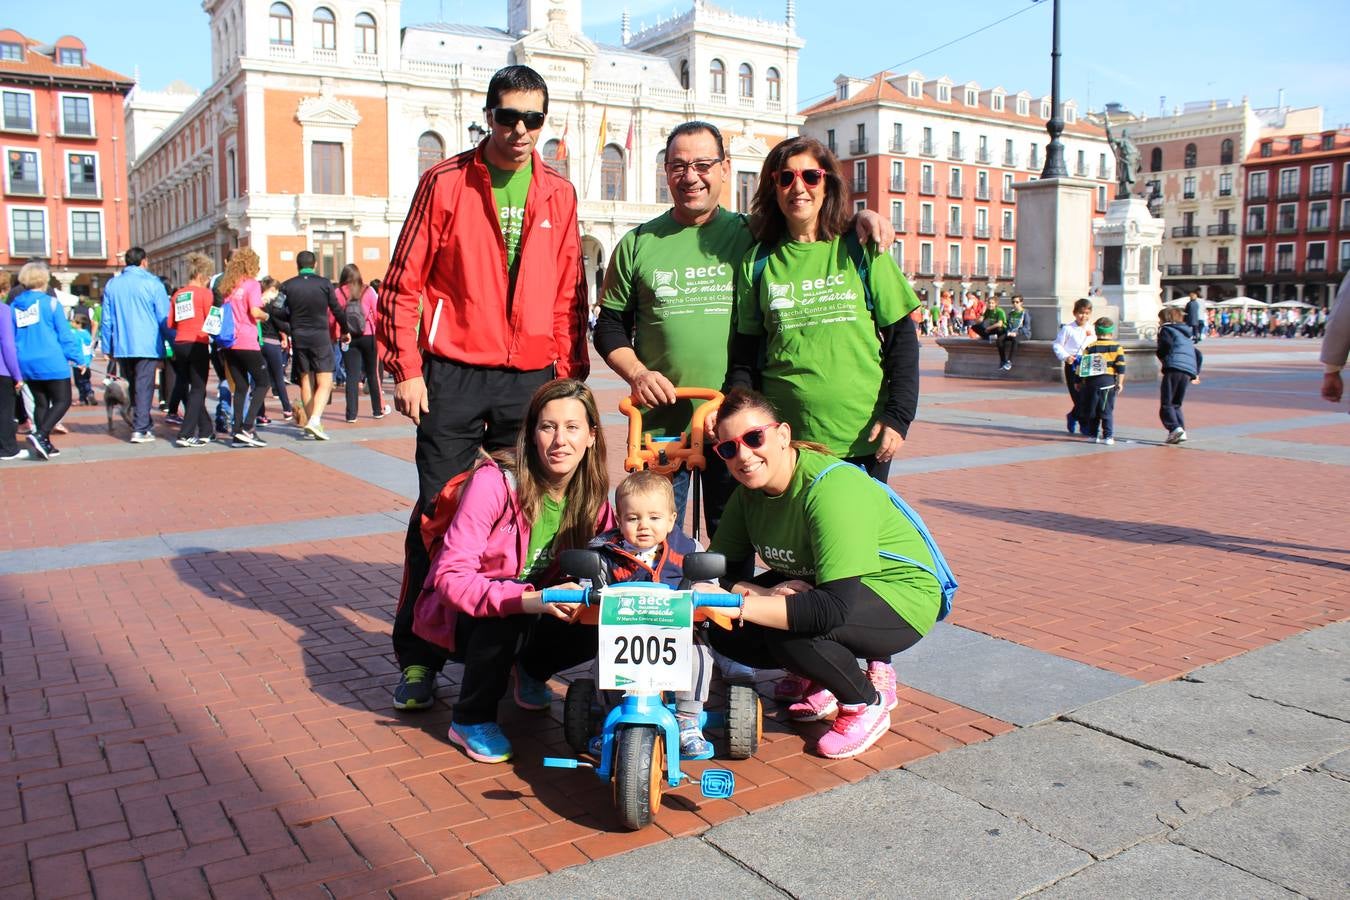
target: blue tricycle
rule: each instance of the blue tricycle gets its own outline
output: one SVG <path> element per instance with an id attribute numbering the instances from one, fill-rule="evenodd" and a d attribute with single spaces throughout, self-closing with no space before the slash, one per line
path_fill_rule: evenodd
<path id="1" fill-rule="evenodd" d="M 692 553 L 684 558 L 684 577 L 678 590 L 654 583 L 626 583 L 605 588 L 545 589 L 544 602 L 585 605 L 581 621 L 602 625 L 601 653 L 615 656 L 601 664 L 622 665 L 626 675 L 612 675 L 625 692 L 622 702 L 604 715 L 599 705 L 595 679 L 577 679 L 568 689 L 564 710 L 564 733 L 571 749 L 597 760 L 545 757 L 544 766 L 559 768 L 593 767 L 600 778 L 613 781 L 615 802 L 620 823 L 633 831 L 650 825 L 661 805 L 662 781 L 675 788 L 690 776 L 680 770 L 679 735 L 673 705 L 660 688 L 662 667 L 674 666 L 687 657 L 693 620 L 719 619 L 718 608 L 738 608 L 742 601 L 740 595 L 697 591 L 691 584 L 716 578 L 725 571 L 725 559 L 720 554 Z M 762 708 L 753 684 L 729 684 L 727 712 L 705 712 L 707 728 L 726 728 L 731 758 L 748 758 L 757 750 L 762 734 Z M 588 550 L 568 550 L 561 553 L 560 566 L 571 577 L 602 583 L 602 563 L 598 554 Z M 735 777 L 726 769 L 707 769 L 698 780 L 703 796 L 720 799 L 731 796 Z M 630 622 L 666 621 L 665 627 L 622 627 L 626 616 Z M 605 644 L 606 627 L 613 627 L 614 643 Z"/>

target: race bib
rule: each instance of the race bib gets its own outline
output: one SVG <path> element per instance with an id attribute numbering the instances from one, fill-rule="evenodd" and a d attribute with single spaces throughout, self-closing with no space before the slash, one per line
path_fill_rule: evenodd
<path id="1" fill-rule="evenodd" d="M 40 319 L 39 308 L 41 303 L 35 303 L 25 310 L 15 309 L 14 311 L 16 328 L 21 328 L 30 326 L 36 324 Z"/>
<path id="2" fill-rule="evenodd" d="M 205 318 L 201 327 L 201 331 L 209 336 L 218 336 L 223 326 L 223 314 L 222 307 L 212 307 Z"/>
<path id="3" fill-rule="evenodd" d="M 1082 378 L 1098 375 L 1108 374 L 1108 363 L 1106 357 L 1100 354 L 1085 354 L 1080 357 L 1078 369 L 1078 375 Z"/>
<path id="4" fill-rule="evenodd" d="M 603 590 L 599 628 L 599 688 L 640 692 L 689 691 L 692 683 L 692 594 L 688 591 L 673 591 L 667 588 L 617 585 Z"/>
<path id="5" fill-rule="evenodd" d="M 188 290 L 175 296 L 174 301 L 174 316 L 176 322 L 182 322 L 191 320 L 195 316 L 195 312 L 192 293 Z"/>

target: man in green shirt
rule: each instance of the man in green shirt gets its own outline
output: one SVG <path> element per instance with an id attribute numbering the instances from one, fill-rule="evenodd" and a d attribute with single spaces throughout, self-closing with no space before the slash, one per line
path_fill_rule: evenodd
<path id="1" fill-rule="evenodd" d="M 676 402 L 676 387 L 721 388 L 726 376 L 737 268 L 753 242 L 745 215 L 728 211 L 719 204 L 732 170 L 719 129 L 710 123 L 692 120 L 673 129 L 666 142 L 665 172 L 673 209 L 627 233 L 612 253 L 602 292 L 601 305 L 593 337 L 594 345 L 611 369 L 629 384 L 635 401 L 650 409 L 643 417 L 644 430 L 656 437 L 678 437 L 688 426 L 695 404 L 691 401 Z M 702 481 L 709 535 L 713 533 L 733 485 L 721 460 L 711 453 Z M 878 240 L 884 249 L 894 237 L 888 222 L 871 212 L 863 217 L 868 233 L 859 237 Z M 682 470 L 675 478 L 676 504 L 682 529 L 690 475 Z"/>

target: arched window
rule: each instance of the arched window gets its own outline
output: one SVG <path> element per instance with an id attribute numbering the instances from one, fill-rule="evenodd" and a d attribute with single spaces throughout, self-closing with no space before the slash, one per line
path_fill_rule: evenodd
<path id="1" fill-rule="evenodd" d="M 609 201 L 626 201 L 626 194 L 625 173 L 626 169 L 623 150 L 614 144 L 608 144 L 603 150 L 601 162 L 601 199 Z"/>
<path id="2" fill-rule="evenodd" d="M 1197 146 L 1193 142 L 1186 145 L 1184 153 L 1184 164 L 1185 168 L 1195 168 L 1197 161 Z"/>
<path id="3" fill-rule="evenodd" d="M 445 158 L 445 148 L 443 140 L 435 132 L 427 131 L 418 138 L 418 176 Z"/>
<path id="4" fill-rule="evenodd" d="M 666 153 L 663 149 L 657 154 L 655 176 L 656 174 L 656 203 L 671 203 L 671 197 L 665 169 Z"/>
<path id="5" fill-rule="evenodd" d="M 269 23 L 270 44 L 293 45 L 293 16 L 291 8 L 287 4 L 280 2 L 275 2 L 270 6 Z"/>
<path id="6" fill-rule="evenodd" d="M 336 50 L 336 19 L 332 11 L 325 7 L 317 7 L 313 13 L 314 42 L 313 46 L 317 49 Z"/>
<path id="7" fill-rule="evenodd" d="M 565 178 L 569 178 L 569 161 L 566 155 L 564 146 L 559 139 L 550 139 L 543 146 L 541 155 L 546 164 Z"/>
<path id="8" fill-rule="evenodd" d="M 710 73 L 712 81 L 711 91 L 715 94 L 726 94 L 726 72 L 724 63 L 719 59 L 713 59 L 710 64 Z"/>
<path id="9" fill-rule="evenodd" d="M 745 98 L 752 98 L 754 93 L 754 77 L 752 68 L 748 63 L 743 63 L 739 66 L 738 73 L 738 82 L 739 96 Z"/>
<path id="10" fill-rule="evenodd" d="M 1152 149 L 1150 156 L 1150 172 L 1160 172 L 1163 167 L 1163 153 L 1161 147 L 1156 147 Z"/>
<path id="11" fill-rule="evenodd" d="M 767 99 L 771 102 L 781 102 L 781 76 L 777 68 L 771 67 L 766 71 Z"/>
<path id="12" fill-rule="evenodd" d="M 1232 139 L 1225 139 L 1221 144 L 1221 165 L 1229 165 L 1233 163 L 1234 145 Z"/>
<path id="13" fill-rule="evenodd" d="M 679 76 L 680 83 L 683 89 L 688 90 L 690 86 L 690 73 L 688 59 L 680 61 Z"/>
<path id="14" fill-rule="evenodd" d="M 356 53 L 375 55 L 377 51 L 377 27 L 374 17 L 368 13 L 362 12 L 355 17 L 356 41 Z"/>

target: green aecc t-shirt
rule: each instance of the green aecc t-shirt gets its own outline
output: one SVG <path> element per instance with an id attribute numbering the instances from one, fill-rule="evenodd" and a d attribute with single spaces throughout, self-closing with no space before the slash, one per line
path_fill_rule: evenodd
<path id="1" fill-rule="evenodd" d="M 941 595 L 937 580 L 922 569 L 880 556 L 882 550 L 911 558 L 932 567 L 932 557 L 920 534 L 894 505 L 885 491 L 860 469 L 850 466 L 836 468 L 812 488 L 811 481 L 836 459 L 830 456 L 802 449 L 788 489 L 776 497 L 740 486 L 734 491 L 711 542 L 710 551 L 726 554 L 729 560 L 744 560 L 756 552 L 770 569 L 817 584 L 857 576 L 920 634 L 926 634 L 936 621 Z"/>
<path id="2" fill-rule="evenodd" d="M 634 352 L 647 368 L 664 374 L 675 386 L 721 389 L 727 369 L 736 271 L 752 240 L 744 216 L 721 209 L 703 226 L 682 226 L 670 211 L 626 234 L 614 251 L 602 291 L 602 306 L 635 316 Z M 677 436 L 687 428 L 696 403 L 682 400 L 674 405 L 644 412 L 643 428 L 655 436 Z"/>
<path id="3" fill-rule="evenodd" d="M 870 245 L 865 250 L 874 308 L 869 314 L 860 274 L 849 255 L 846 240 L 841 236 L 831 241 L 782 243 L 768 256 L 757 291 L 753 283 L 754 249 L 745 255 L 737 288 L 736 328 L 741 334 L 766 336 L 767 346 L 762 390 L 792 427 L 794 438 L 822 443 L 840 457 L 854 457 L 874 453 L 878 444 L 867 437 L 884 405 L 879 329 L 893 324 L 916 309 L 920 302 L 892 257 Z"/>
<path id="4" fill-rule="evenodd" d="M 525 559 L 522 566 L 521 580 L 540 587 L 537 580 L 543 576 L 548 569 L 553 559 L 553 543 L 558 533 L 567 499 L 555 500 L 546 495 L 541 499 L 538 515 L 532 526 Z"/>
<path id="5" fill-rule="evenodd" d="M 500 169 L 488 163 L 487 167 L 491 178 L 494 198 L 499 217 L 499 224 L 506 246 L 509 277 L 509 292 L 513 295 L 518 266 L 517 261 L 518 250 L 522 238 L 526 201 L 532 177 L 532 160 L 516 171 Z"/>

